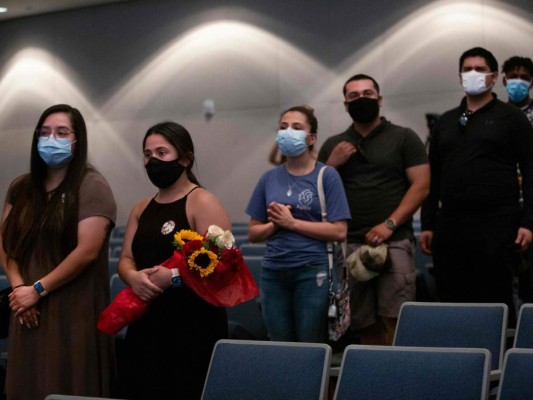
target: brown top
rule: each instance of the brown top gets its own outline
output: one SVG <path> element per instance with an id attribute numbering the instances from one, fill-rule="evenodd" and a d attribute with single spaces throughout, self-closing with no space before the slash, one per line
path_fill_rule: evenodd
<path id="1" fill-rule="evenodd" d="M 112 339 L 97 331 L 96 326 L 100 313 L 109 303 L 108 247 L 109 231 L 95 263 L 88 266 L 76 278 L 39 301 L 38 306 L 40 314 L 38 327 L 30 329 L 23 327 L 18 323 L 10 323 L 6 388 L 7 398 L 11 400 L 29 400 L 44 399 L 46 395 L 53 393 L 76 395 L 109 397 L 111 380 L 115 369 L 114 351 Z M 104 216 L 114 223 L 116 216 L 116 206 L 112 192 L 105 179 L 98 172 L 90 172 L 85 177 L 80 188 L 79 221 L 94 216 Z M 45 267 L 37 261 L 33 259 L 24 278 L 26 284 L 30 284 L 45 275 Z M 7 194 L 8 203 L 12 200 L 11 192 Z"/>

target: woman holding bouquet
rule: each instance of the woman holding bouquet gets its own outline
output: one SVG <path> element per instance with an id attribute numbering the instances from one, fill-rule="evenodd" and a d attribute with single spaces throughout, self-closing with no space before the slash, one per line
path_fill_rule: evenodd
<path id="1" fill-rule="evenodd" d="M 159 265 L 173 255 L 174 234 L 186 228 L 204 234 L 210 224 L 214 224 L 224 229 L 229 229 L 231 224 L 228 215 L 216 197 L 201 187 L 192 171 L 194 163 L 194 149 L 191 137 L 185 128 L 173 122 L 166 122 L 150 127 L 143 140 L 144 161 L 148 178 L 159 190 L 155 195 L 142 199 L 134 206 L 127 223 L 122 254 L 119 263 L 119 275 L 141 299 L 150 303 L 146 312 L 136 321 L 129 325 L 125 340 L 124 358 L 119 360 L 120 390 L 119 397 L 130 399 L 200 399 L 212 350 L 216 341 L 227 336 L 227 318 L 224 308 L 213 306 L 202 299 L 189 288 L 172 277 L 177 272 Z"/>
<path id="2" fill-rule="evenodd" d="M 261 278 L 261 297 L 264 320 L 271 340 L 310 342 L 323 342 L 326 337 L 328 298 L 328 260 L 326 246 L 327 241 L 341 241 L 345 239 L 350 214 L 342 183 L 336 169 L 326 168 L 323 178 L 323 186 L 326 198 L 327 222 L 322 221 L 317 188 L 318 173 L 324 164 L 316 161 L 311 152 L 317 138 L 317 120 L 312 109 L 307 106 L 295 106 L 281 113 L 276 141 L 282 154 L 287 157 L 287 162 L 267 172 L 259 179 L 246 210 L 250 216 L 249 237 L 252 242 L 267 241 Z"/>
<path id="3" fill-rule="evenodd" d="M 113 195 L 105 179 L 87 163 L 88 140 L 85 122 L 80 112 L 69 105 L 59 104 L 44 111 L 39 120 L 32 140 L 30 172 L 15 179 L 8 190 L 3 212 L 0 259 L 13 290 L 10 296 L 10 305 L 13 317 L 10 323 L 6 390 L 7 400 L 28 400 L 43 399 L 50 393 L 109 397 L 115 364 L 112 338 L 98 332 L 96 326 L 99 315 L 109 302 L 108 251 L 109 234 L 116 216 L 116 206 Z"/>

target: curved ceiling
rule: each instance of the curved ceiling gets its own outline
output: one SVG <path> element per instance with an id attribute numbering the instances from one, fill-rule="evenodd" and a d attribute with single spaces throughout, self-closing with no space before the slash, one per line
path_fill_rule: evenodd
<path id="1" fill-rule="evenodd" d="M 5 7 L 9 10 L 4 13 L 0 13 L 0 21 L 31 16 L 41 14 L 87 7 L 109 3 L 121 2 L 129 0 L 48 0 L 44 1 L 40 0 L 0 0 L 0 7 Z"/>

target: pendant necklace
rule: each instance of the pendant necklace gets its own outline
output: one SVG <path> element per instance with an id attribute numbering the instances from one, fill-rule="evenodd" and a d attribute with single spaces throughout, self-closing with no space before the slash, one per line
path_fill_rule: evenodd
<path id="1" fill-rule="evenodd" d="M 296 182 L 290 183 L 290 180 L 289 175 L 287 179 L 288 183 L 288 189 L 286 193 L 288 197 L 291 197 L 293 193 L 293 190 L 292 190 L 295 185 Z"/>
<path id="2" fill-rule="evenodd" d="M 292 186 L 294 186 L 289 184 L 289 187 L 287 193 L 286 193 L 288 197 L 292 196 Z"/>

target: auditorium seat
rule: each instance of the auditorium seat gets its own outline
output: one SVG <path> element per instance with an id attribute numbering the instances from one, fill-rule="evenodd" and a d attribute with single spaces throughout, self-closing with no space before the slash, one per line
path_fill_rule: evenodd
<path id="1" fill-rule="evenodd" d="M 533 349 L 512 348 L 506 352 L 504 362 L 502 376 L 498 390 L 497 400 L 520 400 L 533 399 L 533 380 L 531 376 L 531 371 L 533 371 Z"/>
<path id="2" fill-rule="evenodd" d="M 514 347 L 519 348 L 526 348 L 533 349 L 533 304 L 523 304 L 520 309 L 517 325 L 515 333 L 514 343 Z"/>
<path id="3" fill-rule="evenodd" d="M 487 400 L 491 353 L 485 349 L 418 347 L 401 347 L 350 345 L 345 349 L 335 393 L 334 400 L 381 400 L 385 399 L 406 400 Z"/>
<path id="4" fill-rule="evenodd" d="M 316 399 L 325 400 L 327 394 L 328 380 L 328 372 L 331 354 L 331 348 L 325 344 L 297 343 L 262 341 L 253 341 L 219 340 L 214 348 L 201 400 L 305 400 Z"/>
<path id="5" fill-rule="evenodd" d="M 490 350 L 492 357 L 492 378 L 496 380 L 501 372 L 506 336 L 508 309 L 505 304 L 495 303 L 440 303 L 406 302 L 401 307 L 394 340 L 394 346 L 440 347 L 471 348 L 484 348 Z"/>

